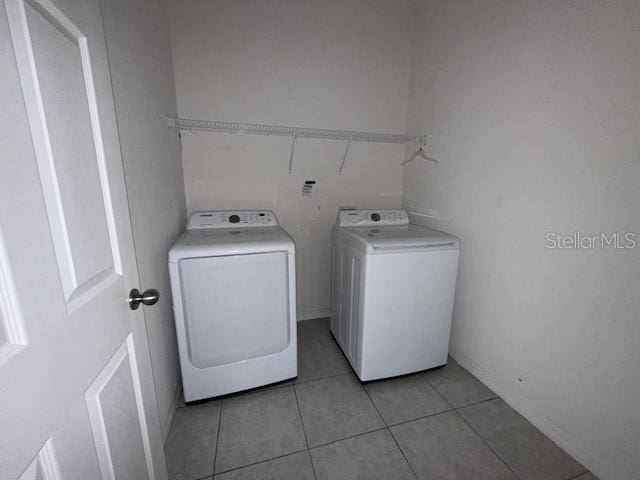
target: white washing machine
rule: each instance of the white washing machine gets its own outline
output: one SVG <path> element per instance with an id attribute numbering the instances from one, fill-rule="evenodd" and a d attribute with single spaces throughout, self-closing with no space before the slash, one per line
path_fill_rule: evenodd
<path id="1" fill-rule="evenodd" d="M 455 236 L 427 228 L 410 224 L 405 210 L 344 210 L 339 212 L 333 232 L 332 265 L 332 308 L 331 331 L 360 379 L 365 381 L 402 375 L 446 364 L 459 256 L 459 242 Z"/>
<path id="2" fill-rule="evenodd" d="M 169 267 L 185 400 L 190 401 L 227 394 L 288 379 L 297 376 L 295 277 L 295 247 L 292 239 L 279 225 L 272 211 L 199 211 L 190 215 L 186 232 L 176 241 L 169 254 Z"/>

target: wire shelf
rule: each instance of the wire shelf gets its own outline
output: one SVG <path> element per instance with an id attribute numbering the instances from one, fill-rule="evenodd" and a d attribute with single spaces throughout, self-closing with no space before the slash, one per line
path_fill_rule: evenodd
<path id="1" fill-rule="evenodd" d="M 401 134 L 378 133 L 344 130 L 335 130 L 260 124 L 225 122 L 176 118 L 168 120 L 170 127 L 186 131 L 205 131 L 225 133 L 254 134 L 274 136 L 285 136 L 295 138 L 311 138 L 366 142 L 400 144 L 419 140 L 417 136 Z"/>

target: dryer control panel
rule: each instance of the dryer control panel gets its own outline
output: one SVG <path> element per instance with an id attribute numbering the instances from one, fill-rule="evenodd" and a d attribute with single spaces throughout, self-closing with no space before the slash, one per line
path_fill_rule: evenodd
<path id="1" fill-rule="evenodd" d="M 409 222 L 407 211 L 400 209 L 388 210 L 353 209 L 355 210 L 343 210 L 338 213 L 337 226 L 365 226 L 388 225 L 407 225 Z"/>
<path id="2" fill-rule="evenodd" d="M 192 213 L 189 218 L 187 229 L 203 229 L 220 228 L 277 226 L 278 224 L 275 214 L 269 210 L 212 210 L 210 211 L 197 211 Z"/>

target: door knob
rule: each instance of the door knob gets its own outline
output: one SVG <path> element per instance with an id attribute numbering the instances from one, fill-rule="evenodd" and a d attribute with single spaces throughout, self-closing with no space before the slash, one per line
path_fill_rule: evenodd
<path id="1" fill-rule="evenodd" d="M 130 291 L 130 294 L 128 299 L 129 305 L 131 310 L 137 310 L 141 303 L 148 306 L 153 305 L 158 301 L 160 294 L 158 290 L 154 289 L 147 289 L 142 293 L 137 289 L 135 288 Z"/>

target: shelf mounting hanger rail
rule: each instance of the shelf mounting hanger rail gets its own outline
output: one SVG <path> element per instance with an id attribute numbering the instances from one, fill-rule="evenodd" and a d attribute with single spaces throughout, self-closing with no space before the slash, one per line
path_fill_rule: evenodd
<path id="1" fill-rule="evenodd" d="M 292 139 L 289 162 L 289 174 L 292 170 L 294 149 L 296 140 L 300 138 L 310 138 L 336 140 L 343 140 L 348 142 L 340 167 L 339 173 L 342 173 L 349 147 L 352 141 L 363 142 L 402 144 L 417 141 L 420 137 L 412 135 L 340 130 L 323 129 L 247 123 L 242 123 L 176 118 L 169 118 L 168 127 L 184 131 L 203 131 L 225 133 L 254 134 L 272 136 L 285 136 Z"/>

